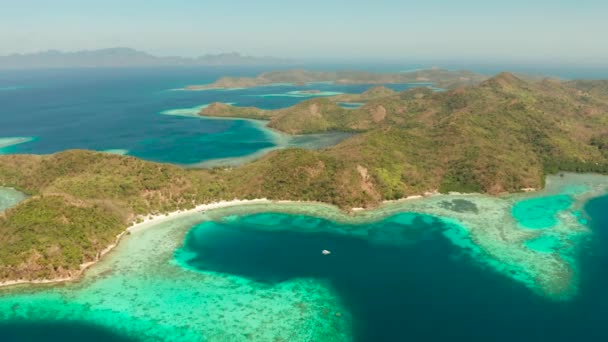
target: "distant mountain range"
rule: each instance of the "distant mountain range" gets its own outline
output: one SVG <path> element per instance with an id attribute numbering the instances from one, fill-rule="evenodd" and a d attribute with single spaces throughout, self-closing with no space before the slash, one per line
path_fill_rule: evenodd
<path id="1" fill-rule="evenodd" d="M 336 72 L 312 71 L 300 69 L 284 70 L 263 73 L 255 77 L 222 77 L 213 83 L 204 85 L 190 85 L 185 88 L 191 90 L 213 89 L 220 88 L 247 88 L 282 83 L 289 83 L 297 85 L 302 85 L 314 82 L 329 82 L 335 84 L 376 84 L 423 83 L 430 83 L 443 88 L 455 88 L 460 86 L 475 85 L 489 77 L 469 71 L 453 71 L 436 68 L 432 69 L 398 73 L 377 73 L 361 71 L 342 71 Z M 523 77 L 530 78 L 527 74 Z"/>
<path id="2" fill-rule="evenodd" d="M 160 57 L 129 48 L 110 48 L 106 49 L 72 52 L 64 52 L 53 50 L 38 53 L 26 54 L 16 54 L 5 56 L 0 56 L 0 69 L 22 69 L 45 68 L 129 67 L 176 66 L 221 66 L 276 65 L 289 64 L 293 62 L 286 59 L 267 57 L 261 57 L 245 56 L 238 53 L 228 53 L 212 55 L 206 55 L 194 58 L 178 57 Z"/>

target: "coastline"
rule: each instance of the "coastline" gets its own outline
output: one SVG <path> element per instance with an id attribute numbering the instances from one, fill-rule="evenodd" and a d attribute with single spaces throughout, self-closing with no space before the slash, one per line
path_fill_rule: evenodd
<path id="1" fill-rule="evenodd" d="M 137 216 L 144 219 L 138 223 L 133 222 L 121 233 L 117 235 L 114 243 L 108 246 L 98 254 L 96 260 L 91 261 L 81 264 L 79 270 L 72 275 L 68 277 L 49 279 L 21 280 L 12 280 L 0 282 L 0 289 L 23 285 L 37 285 L 56 284 L 77 281 L 84 275 L 85 271 L 102 260 L 102 258 L 116 248 L 123 237 L 131 232 L 144 229 L 172 220 L 182 217 L 210 210 L 249 204 L 266 204 L 275 202 L 261 197 L 261 199 L 245 200 L 236 199 L 228 201 L 222 201 L 199 205 L 194 208 L 185 210 L 179 210 L 164 214 L 146 215 Z"/>
<path id="2" fill-rule="evenodd" d="M 50 279 L 20 280 L 12 280 L 0 282 L 0 290 L 9 287 L 25 285 L 45 285 L 79 281 L 83 277 L 86 270 L 98 263 L 109 253 L 116 248 L 124 236 L 133 232 L 145 229 L 186 216 L 211 210 L 248 205 L 263 204 L 288 204 L 309 203 L 323 205 L 330 205 L 322 202 L 308 202 L 285 200 L 271 200 L 264 198 L 258 199 L 246 200 L 236 199 L 228 201 L 221 201 L 198 205 L 192 209 L 182 210 L 178 210 L 163 214 L 140 215 L 134 220 L 141 219 L 141 222 L 133 222 L 121 233 L 116 236 L 115 242 L 108 246 L 103 250 L 98 253 L 96 260 L 91 261 L 81 264 L 79 270 L 69 277 Z M 381 205 L 421 199 L 438 194 L 437 192 L 426 192 L 422 195 L 413 195 L 401 199 L 388 201 L 383 201 Z M 351 214 L 368 210 L 373 210 L 373 208 L 352 208 L 345 212 Z"/>

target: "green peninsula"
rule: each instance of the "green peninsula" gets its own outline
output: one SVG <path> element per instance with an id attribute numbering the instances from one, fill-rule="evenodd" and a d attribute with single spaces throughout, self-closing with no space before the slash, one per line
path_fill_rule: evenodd
<path id="1" fill-rule="evenodd" d="M 399 93 L 383 86 L 376 86 L 360 94 L 344 94 L 323 98 L 317 98 L 304 101 L 289 108 L 274 110 L 265 110 L 253 107 L 241 107 L 223 103 L 213 103 L 201 109 L 199 115 L 209 117 L 244 118 L 262 120 L 270 120 L 268 127 L 290 134 L 303 134 L 322 133 L 330 131 L 358 132 L 368 130 L 372 124 L 382 121 L 387 114 L 381 105 L 374 108 L 367 107 L 356 110 L 349 110 L 339 105 L 344 102 L 363 102 L 378 99 L 385 101 L 393 101 L 389 98 L 396 96 Z M 431 93 L 431 91 L 420 87 L 419 92 Z"/>
<path id="2" fill-rule="evenodd" d="M 0 186 L 12 187 L 29 195 L 28 199 L 0 214 L 0 281 L 54 279 L 71 277 L 80 273 L 81 265 L 98 259 L 102 251 L 114 243 L 127 226 L 152 214 L 166 213 L 222 200 L 266 198 L 270 200 L 290 200 L 324 202 L 344 209 L 377 207 L 384 201 L 431 192 L 475 192 L 496 195 L 533 188 L 543 188 L 546 174 L 562 171 L 608 173 L 608 157 L 606 141 L 608 105 L 601 87 L 591 91 L 572 84 L 555 81 L 527 82 L 506 72 L 476 85 L 436 93 L 427 88 L 418 88 L 398 93 L 390 92 L 370 99 L 360 109 L 345 109 L 338 106 L 335 99 L 328 98 L 308 100 L 290 108 L 273 111 L 233 107 L 218 104 L 202 110 L 204 115 L 263 118 L 270 121 L 270 127 L 289 133 L 309 133 L 337 130 L 359 133 L 330 148 L 317 151 L 290 149 L 274 151 L 254 162 L 235 168 L 205 170 L 187 169 L 144 161 L 131 157 L 75 150 L 47 156 L 11 155 L 0 156 Z"/>

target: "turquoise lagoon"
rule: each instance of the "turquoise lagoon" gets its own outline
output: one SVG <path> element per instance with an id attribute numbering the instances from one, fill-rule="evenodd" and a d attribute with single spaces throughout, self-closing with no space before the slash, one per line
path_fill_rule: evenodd
<path id="1" fill-rule="evenodd" d="M 536 229 L 549 228 L 555 225 L 557 221 L 557 214 L 567 209 L 573 205 L 574 199 L 568 195 L 556 195 L 539 198 L 535 198 L 519 202 L 513 207 L 512 212 L 513 215 L 521 226 L 527 228 Z"/>
<path id="2" fill-rule="evenodd" d="M 605 326 L 608 315 L 607 276 L 608 255 L 605 251 L 608 223 L 608 177 L 566 174 L 562 177 L 549 177 L 546 190 L 533 194 L 519 194 L 498 198 L 480 195 L 439 195 L 416 200 L 388 203 L 377 209 L 347 214 L 323 204 L 275 203 L 238 206 L 193 214 L 152 226 L 135 229 L 106 258 L 89 270 L 82 281 L 58 286 L 6 288 L 0 296 L 0 336 L 15 340 L 27 335 L 36 341 L 50 340 L 52 336 L 72 341 L 70 334 L 81 336 L 107 336 L 104 340 L 129 341 L 458 341 L 510 341 L 517 340 L 576 341 L 604 341 L 608 336 Z M 529 228 L 523 208 L 528 205 L 530 214 L 535 218 L 540 210 L 553 217 L 551 225 L 543 223 L 543 228 Z M 552 198 L 556 196 L 569 196 L 569 206 Z M 41 328 L 50 333 L 46 336 L 40 335 Z"/>

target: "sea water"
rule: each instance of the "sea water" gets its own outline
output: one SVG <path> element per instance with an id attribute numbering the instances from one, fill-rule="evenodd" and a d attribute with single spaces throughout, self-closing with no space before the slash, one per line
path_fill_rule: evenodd
<path id="1" fill-rule="evenodd" d="M 27 196 L 21 192 L 16 190 L 12 188 L 0 187 L 0 212 L 1 212 L 11 207 L 16 205 L 20 202 L 24 200 Z"/>

